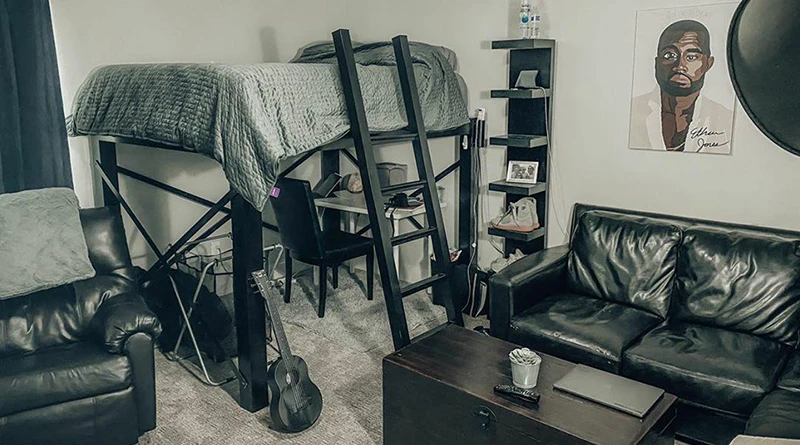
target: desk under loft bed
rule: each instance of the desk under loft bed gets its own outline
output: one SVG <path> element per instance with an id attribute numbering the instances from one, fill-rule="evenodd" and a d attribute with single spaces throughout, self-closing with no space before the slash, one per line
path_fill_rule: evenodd
<path id="1" fill-rule="evenodd" d="M 237 329 L 240 393 L 239 404 L 251 412 L 267 406 L 266 320 L 263 300 L 257 295 L 250 279 L 251 273 L 263 268 L 263 228 L 278 230 L 261 219 L 275 178 L 287 175 L 316 153 L 321 153 L 321 177 L 339 172 L 341 155 L 358 167 L 363 182 L 370 223 L 360 233 L 370 229 L 375 240 L 376 252 L 395 349 L 411 343 L 401 298 L 430 286 L 438 286 L 450 323 L 463 324 L 461 313 L 453 306 L 448 278 L 452 265 L 437 261 L 431 277 L 401 289 L 391 250 L 396 245 L 430 236 L 436 258 L 449 257 L 435 183 L 459 169 L 458 247 L 470 256 L 475 232 L 473 213 L 473 170 L 477 153 L 461 142 L 470 131 L 464 97 L 460 103 L 453 96 L 459 89 L 445 59 L 400 36 L 394 38 L 388 54 L 386 44 L 359 45 L 355 52 L 347 29 L 333 32 L 334 45 L 328 48 L 318 47 L 304 54 L 306 65 L 274 67 L 279 71 L 286 68 L 305 81 L 311 91 L 313 76 L 329 77 L 333 65 L 338 101 L 343 103 L 346 128 L 342 131 L 335 118 L 313 128 L 333 131 L 324 136 L 308 131 L 325 142 L 308 146 L 313 137 L 298 144 L 285 144 L 292 135 L 278 122 L 281 153 L 262 153 L 257 148 L 270 137 L 249 131 L 275 116 L 259 114 L 250 102 L 239 100 L 234 105 L 221 103 L 219 98 L 238 86 L 228 78 L 218 81 L 229 67 L 208 65 L 144 65 L 101 68 L 83 84 L 68 126 L 71 136 L 93 136 L 99 141 L 99 169 L 104 181 L 103 194 L 105 204 L 123 207 L 159 259 L 145 274 L 145 278 L 174 264 L 186 246 L 210 236 L 230 220 L 232 226 L 234 317 Z M 121 144 L 206 154 L 220 162 L 232 187 L 216 203 L 118 165 L 116 147 Z M 201 218 L 162 254 L 119 191 L 119 175 L 130 177 L 208 208 Z M 413 143 L 419 180 L 381 190 L 372 147 L 400 142 Z M 418 225 L 418 230 L 393 238 L 382 207 L 386 196 L 401 190 L 423 196 L 429 228 Z M 457 161 L 434 176 L 427 142 L 428 138 L 455 138 Z M 368 110 L 375 111 L 371 94 L 379 94 L 378 103 L 393 101 L 404 122 L 376 131 L 367 124 Z M 272 70 L 271 64 L 261 64 L 233 73 L 233 78 L 250 82 L 267 107 L 272 90 L 259 83 L 264 70 Z M 216 123 L 225 117 L 252 120 L 237 130 L 226 133 L 226 128 L 213 127 L 207 132 L 190 132 L 207 119 Z M 399 77 L 399 90 L 394 79 L 388 92 L 369 88 L 385 66 L 391 66 Z M 323 217 L 323 230 L 342 230 L 339 211 L 326 211 Z M 432 80 L 431 71 L 422 71 L 421 91 L 417 87 L 419 65 L 445 73 L 441 80 Z M 152 112 L 170 101 L 185 101 L 161 115 Z M 156 84 L 135 84 L 143 69 Z M 424 100 L 436 102 L 441 109 L 423 113 Z M 113 107 L 113 100 L 128 97 L 127 107 Z M 209 93 L 210 102 L 204 102 L 191 94 L 199 89 L 201 95 Z M 319 124 L 307 109 L 301 118 Z M 288 166 L 277 172 L 278 161 L 287 159 Z M 295 96 L 307 93 L 294 87 L 287 87 Z M 377 67 L 361 65 L 364 60 L 376 62 Z M 206 228 L 217 214 L 225 215 Z M 428 132 L 423 121 L 435 123 Z M 165 90 L 155 91 L 149 88 L 157 84 Z M 276 110 L 278 115 L 288 116 L 286 110 Z M 179 123 L 173 126 L 165 125 L 170 119 Z M 99 89 L 101 94 L 92 94 L 91 88 Z"/>

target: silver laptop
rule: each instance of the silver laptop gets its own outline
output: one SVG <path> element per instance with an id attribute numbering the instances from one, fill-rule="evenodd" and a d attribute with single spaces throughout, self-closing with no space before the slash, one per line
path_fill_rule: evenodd
<path id="1" fill-rule="evenodd" d="M 652 407 L 664 393 L 664 390 L 638 382 L 613 374 L 594 369 L 583 365 L 579 365 L 554 384 L 554 388 L 573 394 L 641 418 L 645 416 Z"/>

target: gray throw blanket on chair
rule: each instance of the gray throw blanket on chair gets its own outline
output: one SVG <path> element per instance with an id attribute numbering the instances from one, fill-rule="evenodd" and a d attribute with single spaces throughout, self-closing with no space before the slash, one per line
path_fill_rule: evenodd
<path id="1" fill-rule="evenodd" d="M 328 43 L 308 47 L 294 63 L 238 65 L 206 64 L 154 64 L 105 66 L 94 71 L 79 89 L 68 124 L 69 135 L 106 135 L 130 137 L 183 147 L 211 156 L 220 162 L 231 185 L 258 209 L 263 209 L 276 176 L 279 161 L 337 140 L 348 132 L 349 124 L 333 44 Z M 466 124 L 468 120 L 467 108 L 454 70 L 440 48 L 420 43 L 411 43 L 411 50 L 427 131 L 447 130 Z M 405 128 L 407 124 L 392 46 L 387 42 L 355 46 L 355 57 L 371 132 L 385 132 Z"/>
<path id="2" fill-rule="evenodd" d="M 80 221 L 77 198 L 72 190 L 64 188 L 53 188 L 4 194 L 0 194 L 0 300 L 21 296 L 90 278 L 96 274 L 88 256 L 88 250 Z"/>

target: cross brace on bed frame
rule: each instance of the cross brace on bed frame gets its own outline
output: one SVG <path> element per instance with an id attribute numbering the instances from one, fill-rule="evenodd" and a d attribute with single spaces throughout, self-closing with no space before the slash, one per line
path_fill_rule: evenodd
<path id="1" fill-rule="evenodd" d="M 463 324 L 461 311 L 454 306 L 448 278 L 452 267 L 449 261 L 436 261 L 431 277 L 401 288 L 392 253 L 392 246 L 430 237 L 436 259 L 449 258 L 449 251 L 435 183 L 459 169 L 458 246 L 468 258 L 472 253 L 475 222 L 471 204 L 474 190 L 473 165 L 475 159 L 473 150 L 460 144 L 469 131 L 468 124 L 454 130 L 428 133 L 424 126 L 408 41 L 405 36 L 394 37 L 393 43 L 409 128 L 403 131 L 370 135 L 350 37 L 348 30 L 337 30 L 333 36 L 351 131 L 347 137 L 305 153 L 281 172 L 284 177 L 317 152 L 322 152 L 322 177 L 339 172 L 340 152 L 357 165 L 362 178 L 376 254 L 395 348 L 399 349 L 411 343 L 402 300 L 406 296 L 432 286 L 443 296 L 448 322 Z M 117 143 L 176 150 L 181 148 L 132 138 L 99 136 L 100 169 L 104 180 L 103 195 L 105 204 L 122 206 L 159 259 L 146 273 L 145 278 L 171 266 L 190 245 L 208 237 L 230 220 L 232 225 L 234 316 L 237 330 L 240 393 L 239 404 L 253 413 L 267 405 L 266 323 L 264 306 L 249 278 L 252 272 L 263 268 L 263 227 L 277 231 L 276 227 L 262 221 L 261 212 L 233 190 L 214 202 L 119 166 L 116 154 Z M 209 208 L 207 212 L 162 254 L 130 207 L 118 193 L 120 174 L 145 183 Z M 412 142 L 419 180 L 380 189 L 373 146 L 397 142 Z M 385 197 L 401 191 L 423 196 L 428 227 L 414 221 L 417 230 L 394 237 L 384 212 Z M 434 177 L 428 144 L 428 137 L 457 137 L 458 160 Z M 340 212 L 329 209 L 323 216 L 323 230 L 341 230 Z M 197 235 L 219 213 L 226 215 Z M 355 147 L 355 157 L 347 150 Z"/>

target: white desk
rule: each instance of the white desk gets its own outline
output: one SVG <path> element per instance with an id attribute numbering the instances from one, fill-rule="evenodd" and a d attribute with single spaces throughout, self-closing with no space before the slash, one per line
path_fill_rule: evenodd
<path id="1" fill-rule="evenodd" d="M 765 438 L 748 436 L 740 435 L 733 440 L 730 445 L 796 445 L 800 444 L 800 440 L 786 439 Z"/>
<path id="2" fill-rule="evenodd" d="M 357 215 L 369 215 L 363 194 L 340 193 L 340 196 L 316 199 L 315 203 L 318 207 L 343 211 L 348 213 L 348 229 L 351 233 L 355 233 L 357 229 Z M 386 217 L 389 218 L 395 231 L 399 231 L 397 223 L 402 220 L 417 216 L 425 217 L 425 206 L 422 205 L 417 207 L 409 209 L 400 209 L 402 208 L 391 209 L 386 212 Z M 393 255 L 396 269 L 399 277 L 400 275 L 400 251 L 399 246 L 393 246 Z M 425 244 L 425 256 L 428 257 L 428 242 L 426 237 Z M 352 261 L 349 266 L 351 273 L 353 270 Z M 446 203 L 441 203 L 441 208 L 446 208 Z"/>

